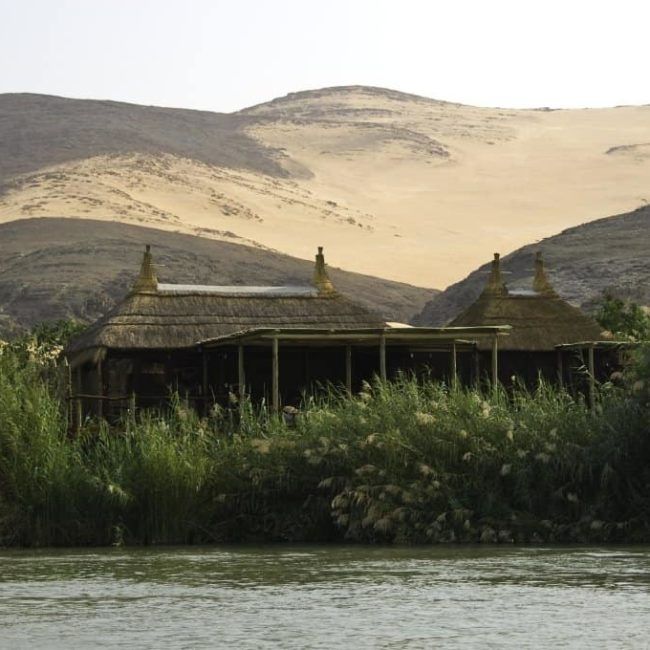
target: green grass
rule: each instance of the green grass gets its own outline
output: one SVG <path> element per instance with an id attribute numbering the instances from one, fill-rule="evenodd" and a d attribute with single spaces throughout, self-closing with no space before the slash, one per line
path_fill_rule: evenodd
<path id="1" fill-rule="evenodd" d="M 67 432 L 62 373 L 47 355 L 6 348 L 0 355 L 0 545 L 78 545 L 188 543 L 231 541 L 312 541 L 343 540 L 386 543 L 588 541 L 650 541 L 650 352 L 642 349 L 624 387 L 602 386 L 598 411 L 593 415 L 582 401 L 544 384 L 532 394 L 520 387 L 511 394 L 449 389 L 436 383 L 419 384 L 407 376 L 390 383 L 374 382 L 352 398 L 332 387 L 324 397 L 307 400 L 292 426 L 248 403 L 228 409 L 215 408 L 209 418 L 200 418 L 176 398 L 167 413 L 131 412 L 117 428 L 90 422 L 78 436 Z"/>

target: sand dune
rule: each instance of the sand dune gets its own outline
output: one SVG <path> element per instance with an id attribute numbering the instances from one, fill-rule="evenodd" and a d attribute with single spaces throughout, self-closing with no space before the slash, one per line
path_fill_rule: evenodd
<path id="1" fill-rule="evenodd" d="M 246 141 L 246 157 L 204 155 L 200 147 L 185 151 L 160 143 L 146 151 L 108 150 L 97 147 L 97 155 L 86 155 L 92 148 L 86 142 L 75 160 L 52 159 L 53 164 L 5 178 L 0 203 L 0 222 L 23 217 L 59 215 L 121 221 L 260 246 L 301 258 L 310 258 L 315 244 L 325 245 L 330 263 L 349 270 L 420 285 L 444 287 L 466 275 L 496 250 L 506 253 L 569 227 L 646 204 L 650 199 L 650 106 L 576 110 L 516 110 L 467 107 L 378 89 L 355 87 L 297 93 L 235 114 L 239 120 L 217 128 L 236 130 L 240 137 L 219 144 L 225 148 Z M 258 143 L 264 166 L 256 165 L 254 142 Z M 198 112 L 203 130 L 216 127 L 206 126 L 206 114 Z M 192 111 L 183 111 L 184 119 L 192 121 Z"/>

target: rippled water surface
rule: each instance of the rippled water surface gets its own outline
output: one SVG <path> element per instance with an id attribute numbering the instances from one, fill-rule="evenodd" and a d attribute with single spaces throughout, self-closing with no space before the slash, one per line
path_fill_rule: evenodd
<path id="1" fill-rule="evenodd" d="M 0 551 L 0 648 L 289 648 L 557 648 L 650 648 L 650 549 L 546 548 L 401 548 L 279 546 L 275 547 L 193 548 L 151 550 Z"/>

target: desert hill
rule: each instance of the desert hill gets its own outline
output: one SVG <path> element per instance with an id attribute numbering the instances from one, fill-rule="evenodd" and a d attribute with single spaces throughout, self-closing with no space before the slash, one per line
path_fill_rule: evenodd
<path id="1" fill-rule="evenodd" d="M 650 207 L 645 207 L 629 213 L 599 220 L 577 227 L 568 229 L 557 235 L 521 248 L 502 259 L 502 267 L 507 286 L 513 289 L 531 289 L 533 274 L 533 257 L 536 251 L 543 251 L 548 275 L 556 291 L 570 302 L 588 311 L 593 310 L 605 291 L 650 307 Z M 489 273 L 490 264 L 486 263 L 465 278 L 434 297 L 415 320 L 420 325 L 444 325 L 474 301 L 482 291 Z"/>
<path id="2" fill-rule="evenodd" d="M 243 115 L 217 113 L 136 105 L 111 101 L 79 100 L 35 94 L 0 94 L 0 137 L 3 155 L 0 159 L 0 179 L 4 181 L 18 174 L 32 172 L 59 164 L 100 155 L 116 155 L 135 152 L 154 155 L 166 153 L 216 166 L 245 169 L 271 175 L 285 176 L 286 172 L 273 159 L 273 153 L 245 134 L 244 127 L 254 122 Z"/>
<path id="3" fill-rule="evenodd" d="M 0 95 L 0 223 L 28 217 L 71 217 L 121 222 L 248 244 L 301 258 L 309 256 L 316 242 L 327 247 L 329 263 L 353 271 L 425 286 L 444 286 L 458 280 L 486 259 L 492 250 L 507 252 L 579 224 L 634 209 L 650 200 L 650 106 L 573 110 L 518 110 L 464 106 L 382 89 L 354 86 L 295 93 L 230 115 L 35 95 Z"/>
<path id="4" fill-rule="evenodd" d="M 160 280 L 177 283 L 220 284 L 310 284 L 314 263 L 279 254 L 231 243 L 125 224 L 79 219 L 36 218 L 20 220 L 0 225 L 0 334 L 10 334 L 45 320 L 73 318 L 89 321 L 99 317 L 127 292 L 138 272 L 145 242 L 151 244 Z M 337 289 L 378 311 L 388 320 L 406 321 L 419 311 L 434 291 L 330 268 L 330 275 Z"/>

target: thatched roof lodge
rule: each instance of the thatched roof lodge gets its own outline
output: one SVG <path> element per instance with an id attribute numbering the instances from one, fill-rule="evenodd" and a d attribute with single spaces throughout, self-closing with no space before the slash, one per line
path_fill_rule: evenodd
<path id="1" fill-rule="evenodd" d="M 78 410 L 104 416 L 122 408 L 129 399 L 137 398 L 139 403 L 159 405 L 168 399 L 171 391 L 177 391 L 200 409 L 216 402 L 225 402 L 234 394 L 267 401 L 275 410 L 283 403 L 297 403 L 302 393 L 324 382 L 342 383 L 350 392 L 375 374 L 388 378 L 400 370 L 425 371 L 450 381 L 471 378 L 476 340 L 487 338 L 494 342 L 508 327 L 413 328 L 385 322 L 384 318 L 338 292 L 329 279 L 322 250 L 318 250 L 311 286 L 215 286 L 166 284 L 158 282 L 150 249 L 146 248 L 138 277 L 126 298 L 72 342 L 65 352 L 74 374 L 74 395 L 84 403 Z"/>
<path id="2" fill-rule="evenodd" d="M 337 292 L 328 277 L 321 248 L 317 256 L 313 286 L 216 286 L 167 284 L 158 282 L 150 250 L 147 245 L 139 276 L 126 298 L 107 314 L 92 325 L 70 345 L 68 352 L 73 363 L 76 355 L 86 350 L 108 349 L 135 350 L 151 349 L 174 350 L 195 348 L 199 341 L 214 340 L 256 328 L 316 327 L 325 328 L 379 328 L 387 326 L 384 320 L 377 314 Z"/>
<path id="3" fill-rule="evenodd" d="M 558 347 L 579 342 L 590 342 L 602 340 L 608 336 L 594 319 L 561 298 L 554 290 L 546 274 L 542 254 L 537 252 L 534 262 L 534 275 L 531 289 L 514 291 L 508 289 L 502 277 L 499 254 L 495 253 L 487 283 L 479 298 L 463 312 L 450 322 L 449 326 L 464 327 L 480 325 L 510 325 L 511 329 L 508 337 L 502 341 L 499 347 L 500 370 L 499 377 L 503 383 L 509 383 L 513 374 L 533 384 L 540 373 L 548 379 L 555 380 L 558 372 Z M 478 349 L 487 352 L 487 342 L 479 341 Z"/>

